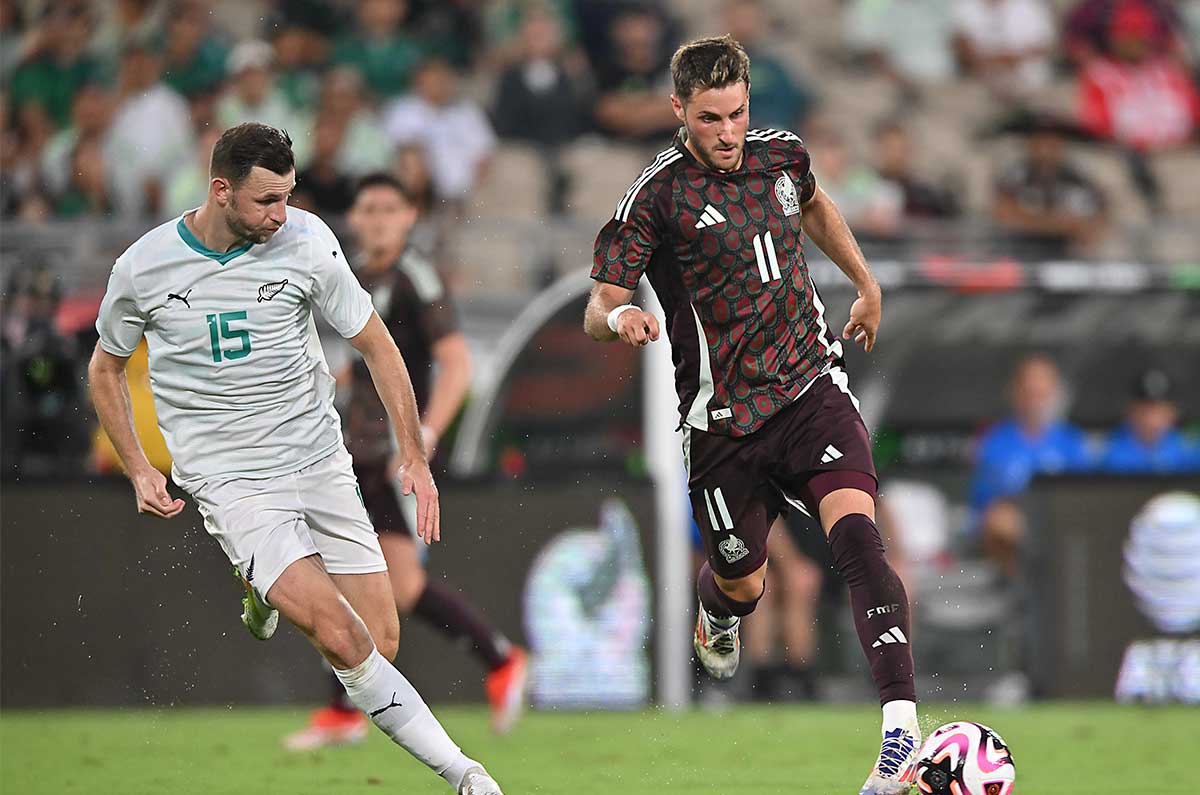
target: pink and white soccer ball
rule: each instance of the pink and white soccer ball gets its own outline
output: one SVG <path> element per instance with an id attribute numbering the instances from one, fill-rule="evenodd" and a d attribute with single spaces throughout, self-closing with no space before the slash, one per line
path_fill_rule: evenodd
<path id="1" fill-rule="evenodd" d="M 1012 795 L 1016 773 L 1011 754 L 1003 739 L 989 727 L 973 722 L 960 721 L 942 726 L 929 735 L 919 752 L 916 776 L 918 791 L 924 795 Z"/>

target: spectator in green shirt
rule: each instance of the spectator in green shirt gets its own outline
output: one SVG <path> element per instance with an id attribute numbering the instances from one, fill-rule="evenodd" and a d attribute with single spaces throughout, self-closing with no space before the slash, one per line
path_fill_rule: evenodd
<path id="1" fill-rule="evenodd" d="M 51 7 L 42 21 L 42 46 L 31 53 L 28 60 L 15 70 L 10 88 L 11 107 L 18 117 L 30 106 L 37 106 L 44 112 L 55 127 L 62 127 L 69 123 L 73 98 L 79 89 L 99 73 L 98 65 L 86 52 L 92 30 L 92 21 L 85 5 L 64 4 Z"/>
<path id="2" fill-rule="evenodd" d="M 369 89 L 379 98 L 388 98 L 405 92 L 409 87 L 412 78 L 425 53 L 420 42 L 404 30 L 403 26 L 409 11 L 406 0 L 363 0 L 357 7 L 357 27 L 336 42 L 333 54 L 333 63 L 353 66 L 362 74 Z"/>
<path id="3" fill-rule="evenodd" d="M 166 84 L 185 97 L 189 97 L 214 90 L 225 77 L 225 63 L 228 55 L 227 48 L 213 33 L 210 23 L 211 16 L 196 3 L 184 3 L 167 23 L 165 45 L 163 50 L 165 71 L 163 79 Z"/>

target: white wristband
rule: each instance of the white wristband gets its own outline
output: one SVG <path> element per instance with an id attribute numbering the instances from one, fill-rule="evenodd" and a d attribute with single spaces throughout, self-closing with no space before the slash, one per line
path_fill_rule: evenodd
<path id="1" fill-rule="evenodd" d="M 617 324 L 620 315 L 624 312 L 630 310 L 638 309 L 637 305 L 629 304 L 625 304 L 612 309 L 607 316 L 607 325 L 613 333 L 618 333 Z"/>

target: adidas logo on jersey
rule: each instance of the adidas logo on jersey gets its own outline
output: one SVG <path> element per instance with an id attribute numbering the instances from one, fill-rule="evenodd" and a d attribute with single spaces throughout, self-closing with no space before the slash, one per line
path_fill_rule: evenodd
<path id="1" fill-rule="evenodd" d="M 827 446 L 821 459 L 821 463 L 824 464 L 830 463 L 843 457 L 843 453 L 831 444 Z"/>
<path id="2" fill-rule="evenodd" d="M 895 626 L 886 631 L 872 644 L 872 648 L 877 648 L 886 644 L 907 644 L 907 639 L 899 627 Z"/>
<path id="3" fill-rule="evenodd" d="M 726 222 L 726 218 L 709 203 L 704 209 L 699 220 L 697 222 L 695 227 L 697 230 L 713 226 L 716 226 Z"/>

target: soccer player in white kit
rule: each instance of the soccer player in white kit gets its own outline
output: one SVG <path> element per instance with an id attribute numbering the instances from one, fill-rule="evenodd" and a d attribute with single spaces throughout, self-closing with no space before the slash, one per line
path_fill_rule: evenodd
<path id="1" fill-rule="evenodd" d="M 295 184 L 294 158 L 286 132 L 249 122 L 226 131 L 213 148 L 208 195 L 203 206 L 146 233 L 115 261 L 97 323 L 100 339 L 88 369 L 92 400 L 135 488 L 138 511 L 169 519 L 181 513 L 185 502 L 169 496 L 165 477 L 148 463 L 133 426 L 124 366 L 144 335 L 148 341 L 151 384 L 161 430 L 174 460 L 172 479 L 193 497 L 207 527 L 252 589 L 262 622 L 281 613 L 303 632 L 334 669 L 350 697 L 390 738 L 443 777 L 460 795 L 501 795 L 497 783 L 452 741 L 413 687 L 392 664 L 398 645 L 398 618 L 381 548 L 361 500 L 332 400 L 334 385 L 316 338 L 313 307 L 363 355 L 396 432 L 405 463 L 401 472 L 402 491 L 417 495 L 419 532 L 427 544 L 440 538 L 438 495 L 425 455 L 411 381 L 397 348 L 349 266 L 332 231 L 315 215 L 286 205 Z"/>

